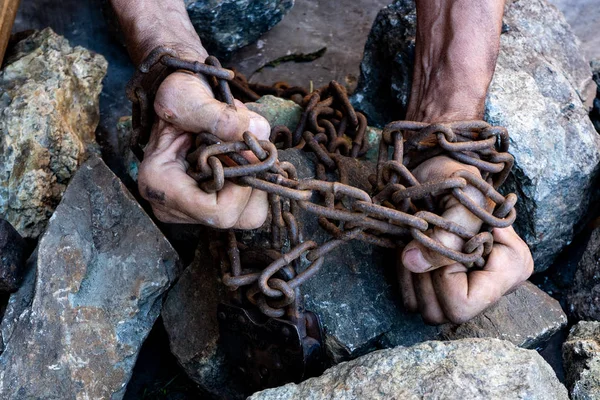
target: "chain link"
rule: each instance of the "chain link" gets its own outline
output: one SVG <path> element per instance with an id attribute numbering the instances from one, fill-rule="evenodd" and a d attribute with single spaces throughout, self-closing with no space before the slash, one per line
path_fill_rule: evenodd
<path id="1" fill-rule="evenodd" d="M 405 245 L 411 239 L 449 259 L 471 266 L 482 267 L 492 248 L 491 228 L 511 226 L 516 216 L 514 194 L 502 195 L 497 190 L 507 178 L 514 162 L 508 151 L 509 139 L 506 129 L 480 121 L 466 121 L 430 124 L 411 121 L 395 121 L 385 126 L 380 143 L 376 174 L 372 177 L 373 191 L 369 193 L 350 185 L 341 157 L 362 157 L 368 149 L 366 138 L 367 118 L 352 107 L 344 87 L 335 81 L 312 92 L 280 82 L 272 86 L 249 84 L 243 75 L 223 68 L 213 56 L 203 63 L 180 60 L 172 50 L 158 47 L 141 66 L 128 88 L 128 94 L 133 103 L 134 128 L 132 145 L 140 146 L 146 143 L 152 122 L 152 103 L 157 87 L 168 73 L 180 69 L 207 76 L 219 100 L 233 105 L 233 95 L 245 101 L 254 101 L 264 94 L 293 99 L 303 107 L 300 121 L 293 132 L 282 126 L 273 127 L 269 141 L 259 141 L 249 132 L 244 133 L 242 141 L 226 142 L 211 134 L 201 133 L 196 136 L 195 147 L 188 155 L 189 173 L 206 193 L 219 191 L 227 180 L 267 192 L 270 205 L 270 249 L 266 249 L 262 267 L 244 269 L 241 263 L 243 247 L 232 230 L 228 233 L 223 282 L 240 302 L 242 288 L 246 288 L 244 297 L 268 316 L 296 321 L 303 319 L 299 288 L 305 281 L 318 274 L 328 253 L 353 239 L 389 248 Z M 444 180 L 420 183 L 411 172 L 417 166 L 437 155 L 445 155 L 479 170 L 481 176 L 463 169 Z M 451 196 L 484 222 L 481 232 L 471 232 L 460 225 L 441 216 L 438 206 L 443 196 Z M 295 166 L 278 160 L 278 150 L 294 148 L 312 152 L 317 158 L 316 179 L 299 180 Z M 332 238 L 321 245 L 312 240 L 302 240 L 297 221 L 300 209 L 316 215 L 321 226 Z M 449 248 L 431 236 L 434 227 L 455 234 L 466 242 L 460 251 Z M 467 186 L 479 191 L 486 200 L 483 208 L 464 192 Z M 259 161 L 251 164 L 240 152 L 251 152 Z M 299 273 L 300 261 L 305 258 L 310 265 Z M 333 174 L 339 176 L 336 181 L 328 180 Z"/>

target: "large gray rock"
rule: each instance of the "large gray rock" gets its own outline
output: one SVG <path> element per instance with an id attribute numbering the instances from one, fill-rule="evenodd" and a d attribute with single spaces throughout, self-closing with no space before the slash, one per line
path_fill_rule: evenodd
<path id="1" fill-rule="evenodd" d="M 595 400 L 600 399 L 600 322 L 591 322 L 581 321 L 571 329 L 568 339 L 563 345 L 563 359 L 566 375 L 566 383 L 571 395 L 571 399 L 576 400 Z"/>
<path id="2" fill-rule="evenodd" d="M 600 35 L 598 35 L 598 28 L 600 25 L 600 9 L 596 0 L 549 0 L 551 4 L 555 5 L 565 16 L 573 31 L 581 41 L 581 48 L 588 59 L 600 57 Z"/>
<path id="3" fill-rule="evenodd" d="M 378 351 L 349 362 L 331 368 L 320 377 L 311 379 L 299 384 L 290 384 L 256 393 L 249 399 L 253 400 L 338 399 L 343 400 L 374 399 L 477 399 L 518 399 L 555 400 L 568 399 L 567 390 L 558 380 L 551 367 L 534 351 L 520 349 L 505 341 L 489 339 L 470 339 L 450 342 L 428 342 L 407 348 L 403 347 Z"/>
<path id="4" fill-rule="evenodd" d="M 600 320 L 600 228 L 596 228 L 592 233 L 589 239 L 582 257 L 577 266 L 571 289 L 567 294 L 568 313 L 578 320 Z"/>
<path id="5" fill-rule="evenodd" d="M 73 178 L 45 233 L 40 240 L 36 254 L 31 259 L 32 268 L 23 285 L 11 298 L 1 327 L 4 351 L 0 356 L 0 397 L 6 399 L 25 399 L 38 398 L 53 399 L 122 398 L 142 343 L 159 315 L 164 294 L 179 273 L 179 263 L 175 251 L 128 191 L 99 158 L 93 157 L 83 165 Z"/>
<path id="6" fill-rule="evenodd" d="M 12 53 L 7 55 L 6 64 L 0 75 L 0 175 L 0 217 L 7 219 L 23 237 L 36 238 L 44 231 L 48 220 L 57 206 L 70 179 L 95 143 L 95 130 L 99 120 L 98 98 L 102 87 L 101 82 L 106 72 L 107 64 L 104 58 L 81 47 L 71 47 L 67 40 L 47 28 L 18 43 Z"/>
<path id="7" fill-rule="evenodd" d="M 403 311 L 397 290 L 396 278 L 390 266 L 394 261 L 383 249 L 355 241 L 335 250 L 327 256 L 318 276 L 306 282 L 302 287 L 306 308 L 320 315 L 325 331 L 325 346 L 329 363 L 334 364 L 363 355 L 373 350 L 401 345 L 407 346 L 433 339 L 458 339 L 468 337 L 487 337 L 507 339 L 516 345 L 531 348 L 541 347 L 548 338 L 566 324 L 566 317 L 557 302 L 532 284 L 524 284 L 480 316 L 461 326 L 434 327 L 425 325 L 419 316 Z M 223 285 L 219 280 L 220 267 L 212 259 L 206 243 L 201 243 L 194 262 L 182 275 L 168 295 L 162 315 L 170 339 L 171 349 L 187 373 L 205 390 L 216 397 L 243 397 L 244 393 L 230 382 L 233 376 L 218 343 L 218 324 L 216 312 L 217 303 L 228 300 Z M 301 178 L 314 177 L 313 159 L 308 153 L 296 150 L 280 151 L 280 160 L 294 163 Z M 367 177 L 374 166 L 370 163 L 347 159 L 350 183 L 365 188 Z M 314 215 L 301 213 L 299 217 L 304 238 L 311 238 L 321 244 L 328 237 L 318 225 Z M 252 245 L 251 238 L 261 235 L 238 234 L 238 239 Z M 301 268 L 307 268 L 307 262 L 303 259 Z"/>
<path id="8" fill-rule="evenodd" d="M 567 325 L 567 317 L 561 307 L 559 302 L 531 283 L 526 282 L 515 291 L 503 297 L 497 304 L 469 322 L 461 325 L 445 325 L 441 327 L 439 337 L 443 339 L 480 338 L 488 337 L 506 340 L 520 347 L 531 349 L 541 348 L 556 333 Z"/>
<path id="9" fill-rule="evenodd" d="M 285 15 L 294 6 L 294 0 L 185 0 L 185 4 L 192 23 L 202 40 L 204 46 L 213 54 L 220 56 L 226 56 L 238 49 L 256 41 L 263 34 L 268 31 L 281 21 Z"/>
<path id="10" fill-rule="evenodd" d="M 543 0 L 507 1 L 505 12 L 500 54 L 486 104 L 486 118 L 490 123 L 505 126 L 511 136 L 511 152 L 515 157 L 516 163 L 506 188 L 519 196 L 517 228 L 532 250 L 537 271 L 545 270 L 559 253 L 572 239 L 582 217 L 586 214 L 592 191 L 592 186 L 598 170 L 600 139 L 594 130 L 583 103 L 593 93 L 589 66 L 580 52 L 577 41 L 561 13 Z M 401 117 L 408 100 L 414 55 L 414 40 L 416 19 L 413 0 L 397 0 L 379 13 L 366 45 L 359 87 L 353 97 L 354 104 L 368 114 L 370 121 L 382 124 Z"/>

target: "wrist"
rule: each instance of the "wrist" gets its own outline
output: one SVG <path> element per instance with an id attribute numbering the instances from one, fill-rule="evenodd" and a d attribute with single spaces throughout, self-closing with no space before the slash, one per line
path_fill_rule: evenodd
<path id="1" fill-rule="evenodd" d="M 482 119 L 484 113 L 486 96 L 491 76 L 477 71 L 470 72 L 457 68 L 461 72 L 460 76 L 450 76 L 455 72 L 441 67 L 441 70 L 429 71 L 415 71 L 409 104 L 407 108 L 406 119 L 415 121 L 432 123 L 441 122 Z M 469 77 L 468 81 L 465 77 Z"/>
<path id="2" fill-rule="evenodd" d="M 207 56 L 206 52 L 189 18 L 183 1 L 158 1 L 136 0 L 110 0 L 117 16 L 126 40 L 128 50 L 135 65 L 139 65 L 154 48 L 161 46 L 168 47 L 176 51 L 179 57 L 186 60 L 203 62 Z"/>

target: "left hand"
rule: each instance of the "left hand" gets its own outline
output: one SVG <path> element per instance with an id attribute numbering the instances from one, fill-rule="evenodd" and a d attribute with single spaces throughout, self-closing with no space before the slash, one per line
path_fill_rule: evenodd
<path id="1" fill-rule="evenodd" d="M 493 229 L 494 246 L 483 269 L 468 269 L 464 265 L 445 258 L 424 247 L 414 239 L 397 256 L 397 271 L 404 304 L 408 311 L 421 313 L 425 322 L 431 324 L 439 324 L 450 322 L 459 324 L 466 322 L 490 307 L 504 295 L 514 290 L 532 274 L 534 265 L 528 246 L 516 233 L 512 227 Z M 456 171 L 463 170 L 479 174 L 477 169 L 444 156 L 440 156 L 429 160 L 414 170 L 415 177 L 421 182 L 437 180 L 449 177 Z M 457 223 L 474 232 L 478 232 L 481 226 L 481 221 L 463 206 L 450 194 L 439 202 L 445 208 L 442 216 Z M 461 250 L 464 242 L 460 237 L 438 228 L 434 228 L 431 236 L 453 250 Z M 485 199 L 477 189 L 467 186 L 464 190 L 466 194 L 481 205 Z"/>

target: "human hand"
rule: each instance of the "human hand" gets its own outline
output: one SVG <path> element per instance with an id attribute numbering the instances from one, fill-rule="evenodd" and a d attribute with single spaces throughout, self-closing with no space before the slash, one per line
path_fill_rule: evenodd
<path id="1" fill-rule="evenodd" d="M 413 240 L 398 254 L 397 269 L 404 305 L 408 311 L 421 313 L 425 322 L 430 324 L 455 323 L 463 323 L 471 319 L 495 303 L 504 295 L 512 291 L 528 278 L 533 271 L 533 260 L 529 249 L 525 243 L 516 233 L 512 227 L 493 229 L 494 246 L 483 269 L 470 270 L 464 265 L 439 255 Z M 480 176 L 477 169 L 444 156 L 440 156 L 431 159 L 417 167 L 413 172 L 420 183 L 447 178 L 457 171 L 465 170 Z M 451 195 L 447 195 L 439 201 L 444 210 L 442 216 L 463 226 L 474 234 L 479 231 L 482 222 Z M 435 227 L 429 235 L 453 250 L 461 250 L 465 241 L 456 235 Z M 468 185 L 464 191 L 470 198 L 482 206 L 486 198 L 476 189 Z"/>
<path id="2" fill-rule="evenodd" d="M 138 175 L 138 185 L 141 195 L 150 202 L 154 213 L 160 221 L 174 223 L 197 223 L 223 229 L 233 228 L 244 229 L 252 229 L 260 227 L 265 221 L 268 210 L 267 194 L 262 191 L 226 182 L 222 190 L 215 193 L 207 193 L 201 190 L 196 181 L 185 173 L 189 167 L 186 156 L 192 145 L 192 133 L 206 132 L 211 133 L 225 141 L 242 140 L 242 134 L 248 130 L 260 140 L 269 140 L 270 124 L 261 116 L 248 110 L 241 102 L 236 101 L 235 108 L 215 99 L 208 82 L 202 77 L 183 72 L 175 72 L 167 77 L 159 87 L 153 106 L 158 117 L 152 131 Z"/>

